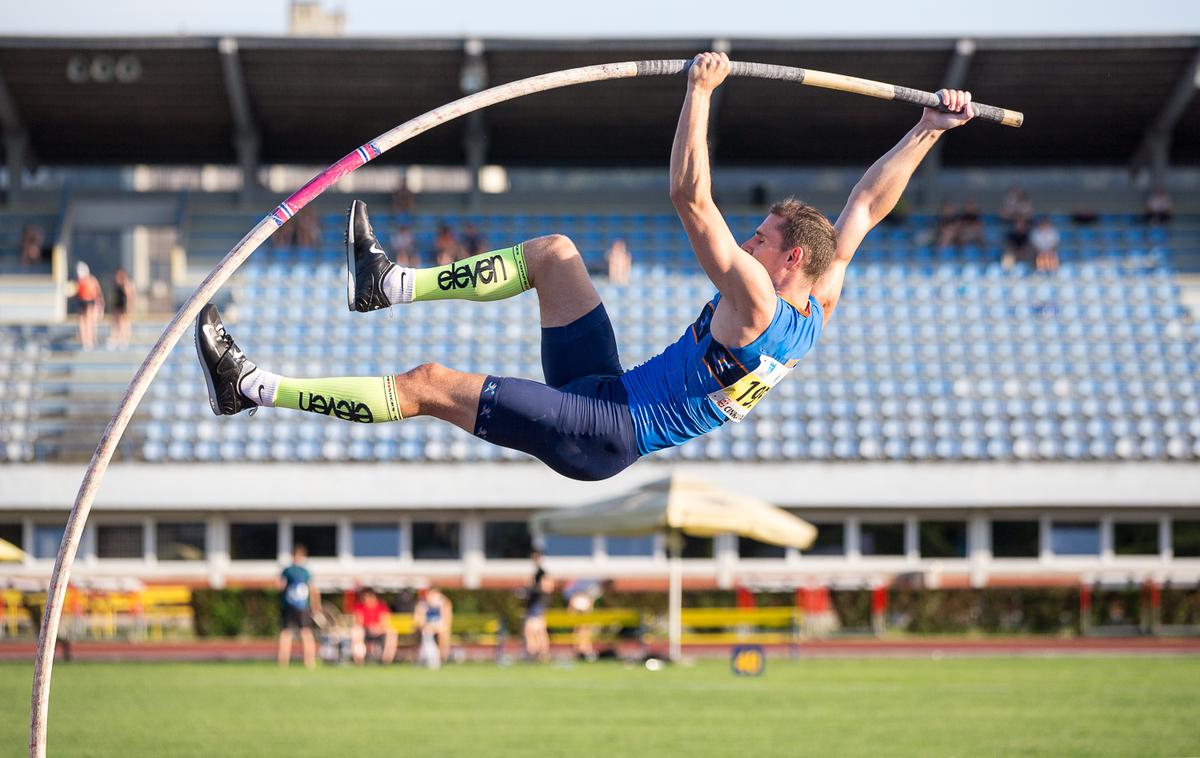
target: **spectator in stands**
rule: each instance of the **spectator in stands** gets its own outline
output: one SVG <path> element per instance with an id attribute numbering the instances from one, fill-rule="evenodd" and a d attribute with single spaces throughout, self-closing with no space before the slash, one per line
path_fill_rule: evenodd
<path id="1" fill-rule="evenodd" d="M 1172 200 L 1165 187 L 1159 186 L 1146 197 L 1144 219 L 1146 223 L 1153 225 L 1161 225 L 1171 222 L 1173 207 Z"/>
<path id="2" fill-rule="evenodd" d="M 390 238 L 391 247 L 395 254 L 397 265 L 420 266 L 420 261 L 415 249 L 415 239 L 410 226 L 406 224 L 399 224 L 394 230 Z M 399 264 L 400 260 L 408 261 L 408 264 Z"/>
<path id="3" fill-rule="evenodd" d="M 1085 226 L 1095 224 L 1099 219 L 1099 215 L 1097 211 L 1089 206 L 1081 205 L 1076 205 L 1071 212 L 1071 219 L 1074 224 L 1080 226 Z"/>
<path id="4" fill-rule="evenodd" d="M 351 632 L 352 656 L 355 663 L 362 666 L 366 658 L 368 645 L 381 647 L 380 662 L 387 665 L 393 662 L 397 646 L 397 633 L 391 623 L 391 613 L 372 588 L 362 590 L 361 598 L 354 607 L 354 625 Z"/>
<path id="5" fill-rule="evenodd" d="M 283 570 L 280 581 L 282 622 L 278 642 L 277 659 L 280 666 L 285 667 L 290 663 L 293 635 L 298 632 L 301 640 L 304 665 L 311 670 L 316 665 L 316 646 L 312 628 L 315 622 L 323 618 L 320 608 L 320 595 L 312 581 L 311 573 L 305 566 L 307 555 L 306 546 L 297 543 L 293 548 L 292 563 Z"/>
<path id="6" fill-rule="evenodd" d="M 436 588 L 430 588 L 423 592 L 414 610 L 414 626 L 419 636 L 418 663 L 431 668 L 437 668 L 449 659 L 453 618 L 453 606 L 450 600 Z"/>
<path id="7" fill-rule="evenodd" d="M 485 251 L 485 241 L 483 235 L 475 224 L 471 222 L 467 222 L 464 227 L 461 237 L 462 237 L 461 249 L 463 257 L 468 257 L 480 254 Z"/>
<path id="8" fill-rule="evenodd" d="M 1013 185 L 1003 199 L 999 216 L 1013 226 L 1020 218 L 1028 223 L 1034 212 L 1031 200 L 1020 186 Z"/>
<path id="9" fill-rule="evenodd" d="M 984 245 L 984 226 L 981 214 L 976 200 L 969 198 L 964 202 L 963 207 L 958 216 L 959 234 L 959 244 L 966 245 Z"/>
<path id="10" fill-rule="evenodd" d="M 542 553 L 535 549 L 530 555 L 534 565 L 534 574 L 526 595 L 526 612 L 523 631 L 527 655 L 532 659 L 545 661 L 549 657 L 550 646 L 545 616 L 549 595 L 553 590 L 553 583 L 542 565 Z"/>
<path id="11" fill-rule="evenodd" d="M 405 214 L 409 213 L 413 210 L 415 203 L 415 196 L 408 186 L 407 181 L 407 176 L 401 178 L 399 185 L 392 195 L 392 208 L 394 213 L 401 214 Z"/>
<path id="12" fill-rule="evenodd" d="M 460 259 L 460 247 L 451 227 L 444 222 L 439 224 L 434 244 L 434 258 L 437 266 L 441 266 L 449 264 Z"/>
<path id="13" fill-rule="evenodd" d="M 935 246 L 939 249 L 946 249 L 955 247 L 959 244 L 961 223 L 959 213 L 954 203 L 947 201 L 942 204 L 937 218 L 935 230 Z"/>
<path id="14" fill-rule="evenodd" d="M 43 256 L 44 232 L 41 227 L 33 224 L 26 224 L 22 230 L 20 240 L 20 262 L 26 266 L 33 266 L 42 262 Z"/>
<path id="15" fill-rule="evenodd" d="M 1038 272 L 1052 273 L 1057 272 L 1059 265 L 1058 248 L 1060 241 L 1060 235 L 1049 216 L 1043 216 L 1029 235 L 1029 241 L 1035 256 L 1035 267 Z"/>
<path id="16" fill-rule="evenodd" d="M 321 245 L 321 232 L 319 219 L 314 209 L 310 208 L 304 208 L 291 219 L 296 225 L 295 240 L 298 248 L 306 250 L 315 250 Z"/>
<path id="17" fill-rule="evenodd" d="M 283 251 L 289 251 L 294 247 L 296 239 L 299 222 L 297 216 L 294 216 L 288 220 L 270 237 L 270 241 L 273 248 Z"/>
<path id="18" fill-rule="evenodd" d="M 87 263 L 80 261 L 76 264 L 75 296 L 78 302 L 78 323 L 80 343 L 83 350 L 92 350 L 95 346 L 98 324 L 104 313 L 104 293 L 99 281 L 92 273 Z"/>
<path id="19" fill-rule="evenodd" d="M 114 274 L 112 290 L 112 303 L 111 310 L 113 322 L 112 331 L 108 343 L 110 347 L 118 348 L 129 347 L 131 332 L 131 326 L 129 313 L 132 308 L 135 295 L 135 288 L 124 267 L 118 267 Z"/>
<path id="20" fill-rule="evenodd" d="M 1023 216 L 1019 216 L 1013 221 L 1012 226 L 1006 236 L 1006 245 L 1002 260 L 1003 267 L 1007 270 L 1011 270 L 1016 263 L 1030 263 L 1031 254 L 1029 220 Z"/>
<path id="21" fill-rule="evenodd" d="M 609 282 L 622 286 L 628 284 L 630 278 L 632 259 L 624 239 L 616 238 L 605 253 Z"/>

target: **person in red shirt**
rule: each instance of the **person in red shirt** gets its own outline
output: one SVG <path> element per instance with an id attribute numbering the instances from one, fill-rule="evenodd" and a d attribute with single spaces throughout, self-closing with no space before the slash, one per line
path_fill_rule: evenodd
<path id="1" fill-rule="evenodd" d="M 362 592 L 361 599 L 356 605 L 354 611 L 355 621 L 352 633 L 352 653 L 355 664 L 361 665 L 365 662 L 367 643 L 382 644 L 381 663 L 389 664 L 394 660 L 397 644 L 397 634 L 391 623 L 390 611 L 373 590 L 367 589 Z"/>

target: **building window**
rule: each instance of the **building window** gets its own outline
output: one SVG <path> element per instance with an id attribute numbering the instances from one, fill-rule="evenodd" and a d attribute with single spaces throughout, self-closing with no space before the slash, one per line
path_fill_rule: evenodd
<path id="1" fill-rule="evenodd" d="M 337 556 L 337 529 L 335 524 L 295 524 L 292 529 L 292 545 L 304 545 L 310 557 L 329 558 Z"/>
<path id="2" fill-rule="evenodd" d="M 920 555 L 924 558 L 965 558 L 967 554 L 967 523 L 962 521 L 922 521 L 919 525 L 919 543 Z"/>
<path id="3" fill-rule="evenodd" d="M 1113 527 L 1113 547 L 1115 555 L 1156 555 L 1160 552 L 1159 539 L 1159 523 L 1145 522 L 1114 522 Z"/>
<path id="4" fill-rule="evenodd" d="M 763 559 L 776 559 L 785 557 L 786 550 L 782 547 L 744 537 L 738 537 L 738 552 L 739 558 Z"/>
<path id="5" fill-rule="evenodd" d="M 456 559 L 460 557 L 460 524 L 456 522 L 414 522 L 412 527 L 413 553 L 414 558 L 419 560 L 424 559 L 434 560 L 445 559 Z"/>
<path id="6" fill-rule="evenodd" d="M 593 538 L 589 536 L 582 536 L 551 534 L 546 534 L 544 538 L 543 553 L 548 556 L 567 557 L 591 557 L 593 553 Z"/>
<path id="7" fill-rule="evenodd" d="M 528 559 L 532 546 L 531 539 L 527 523 L 523 521 L 485 522 L 485 554 L 486 558 L 503 559 Z"/>
<path id="8" fill-rule="evenodd" d="M 1095 521 L 1053 521 L 1051 527 L 1050 543 L 1052 552 L 1057 555 L 1078 555 L 1082 556 L 1099 555 L 1100 551 L 1100 530 L 1099 523 Z"/>
<path id="9" fill-rule="evenodd" d="M 904 523 L 862 523 L 860 529 L 861 554 L 865 556 L 895 556 L 904 555 Z"/>
<path id="10" fill-rule="evenodd" d="M 813 526 L 817 528 L 817 536 L 813 543 L 803 554 L 813 556 L 843 556 L 845 552 L 845 526 L 843 522 L 829 522 L 825 523 L 813 522 Z"/>
<path id="11" fill-rule="evenodd" d="M 41 524 L 35 524 L 33 530 L 33 556 L 38 559 L 51 559 L 55 558 L 64 534 L 65 525 Z"/>
<path id="12" fill-rule="evenodd" d="M 143 529 L 143 524 L 102 524 L 96 526 L 96 557 L 103 559 L 140 559 L 144 558 Z"/>
<path id="13" fill-rule="evenodd" d="M 1038 521 L 992 521 L 991 526 L 991 534 L 992 556 L 998 558 L 1037 558 L 1040 553 L 1040 525 Z"/>
<path id="14" fill-rule="evenodd" d="M 231 523 L 229 528 L 230 540 L 230 560 L 278 560 L 278 526 L 276 522 L 264 523 Z"/>
<path id="15" fill-rule="evenodd" d="M 190 560 L 194 561 L 203 560 L 206 554 L 206 526 L 203 522 L 183 523 L 160 522 L 156 526 L 156 550 L 158 560 L 167 561 Z"/>
<path id="16" fill-rule="evenodd" d="M 1173 535 L 1173 549 L 1175 557 L 1186 557 L 1193 558 L 1200 557 L 1200 520 L 1175 520 L 1172 525 Z"/>
<path id="17" fill-rule="evenodd" d="M 709 537 L 692 537 L 687 535 L 683 535 L 683 540 L 682 557 L 686 559 L 711 559 L 713 556 L 713 538 Z"/>
<path id="18" fill-rule="evenodd" d="M 654 537 L 650 535 L 643 536 L 609 536 L 605 538 L 605 552 L 610 557 L 653 557 L 655 549 Z"/>
<path id="19" fill-rule="evenodd" d="M 398 558 L 400 554 L 400 530 L 397 524 L 383 523 L 379 524 L 365 523 L 354 523 L 351 529 L 351 549 L 354 556 L 360 558 Z"/>
<path id="20" fill-rule="evenodd" d="M 0 539 L 8 543 L 18 549 L 24 550 L 23 533 L 23 527 L 21 523 L 0 523 Z"/>

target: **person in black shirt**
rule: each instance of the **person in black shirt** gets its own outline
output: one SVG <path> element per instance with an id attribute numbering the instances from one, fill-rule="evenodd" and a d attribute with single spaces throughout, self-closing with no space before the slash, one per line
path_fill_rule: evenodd
<path id="1" fill-rule="evenodd" d="M 550 650 L 545 615 L 548 594 L 554 587 L 541 562 L 542 556 L 541 551 L 533 550 L 530 556 L 534 564 L 534 575 L 527 593 L 526 613 L 523 631 L 527 655 L 542 661 L 548 658 Z"/>

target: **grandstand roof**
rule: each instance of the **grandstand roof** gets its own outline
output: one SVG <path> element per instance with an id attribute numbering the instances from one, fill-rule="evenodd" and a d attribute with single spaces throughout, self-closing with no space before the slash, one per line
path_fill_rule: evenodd
<path id="1" fill-rule="evenodd" d="M 0 122 L 7 137 L 26 133 L 35 162 L 48 165 L 148 163 L 234 163 L 238 131 L 259 136 L 262 161 L 324 165 L 400 122 L 461 96 L 459 76 L 467 56 L 465 39 L 237 38 L 236 60 L 247 108 L 238 113 L 239 88 L 218 37 L 130 38 L 9 38 L 0 38 Z M 1127 165 L 1151 127 L 1192 72 L 1200 45 L 1198 37 L 1132 37 L 1124 38 L 976 40 L 962 83 L 982 101 L 1026 112 L 1026 127 L 1017 130 L 982 124 L 947 141 L 943 158 L 947 165 Z M 682 89 L 679 79 L 657 78 L 605 82 L 537 95 L 493 107 L 484 114 L 488 162 L 514 166 L 663 165 L 666 161 Z M 859 165 L 873 160 L 914 121 L 912 108 L 839 93 L 760 80 L 734 80 L 723 89 L 713 128 L 716 160 L 726 165 Z M 729 41 L 732 58 L 856 75 L 931 90 L 945 83 L 957 51 L 956 40 L 734 40 Z M 713 46 L 712 40 L 483 40 L 483 57 L 491 85 L 555 70 L 612 61 L 686 57 Z M 404 144 L 381 160 L 401 163 L 464 164 L 466 121 L 459 120 Z M 1183 164 L 1200 164 L 1200 99 L 1192 97 L 1173 126 L 1172 159 Z"/>

